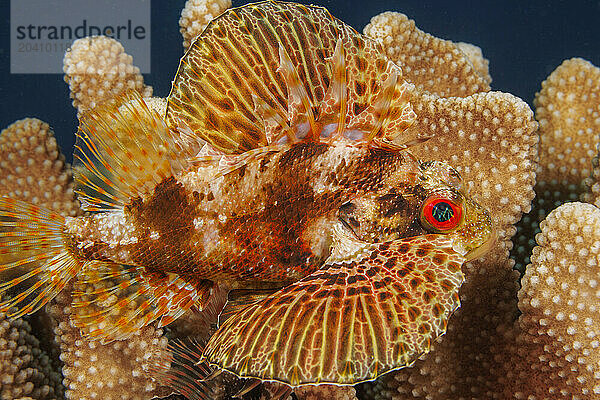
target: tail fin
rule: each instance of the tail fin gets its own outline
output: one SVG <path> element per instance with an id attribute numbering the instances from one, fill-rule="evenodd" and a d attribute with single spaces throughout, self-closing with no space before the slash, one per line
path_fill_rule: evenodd
<path id="1" fill-rule="evenodd" d="M 18 317 L 35 312 L 56 296 L 83 266 L 69 251 L 69 242 L 63 231 L 65 218 L 50 210 L 6 197 L 0 197 L 0 312 L 7 312 L 10 317 Z"/>

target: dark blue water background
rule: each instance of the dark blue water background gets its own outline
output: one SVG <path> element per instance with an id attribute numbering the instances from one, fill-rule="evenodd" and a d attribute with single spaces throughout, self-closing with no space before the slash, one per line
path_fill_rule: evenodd
<path id="1" fill-rule="evenodd" d="M 600 1 L 411 1 L 357 0 L 339 1 L 316 0 L 311 3 L 327 7 L 331 13 L 360 31 L 374 15 L 387 10 L 403 12 L 416 21 L 419 28 L 440 38 L 467 42 L 480 46 L 490 62 L 493 89 L 512 93 L 531 103 L 542 82 L 565 58 L 582 57 L 600 67 Z M 0 0 L 0 130 L 20 118 L 37 117 L 49 123 L 54 129 L 60 145 L 68 160 L 71 156 L 77 124 L 76 113 L 71 104 L 68 87 L 64 82 L 62 75 L 34 75 L 10 74 L 10 56 L 9 29 L 10 8 L 8 0 Z M 144 76 L 146 84 L 153 85 L 155 96 L 166 96 L 183 50 L 178 22 L 185 0 L 153 0 L 152 5 L 152 38 L 151 73 Z M 248 1 L 234 1 L 234 6 L 240 6 Z"/>

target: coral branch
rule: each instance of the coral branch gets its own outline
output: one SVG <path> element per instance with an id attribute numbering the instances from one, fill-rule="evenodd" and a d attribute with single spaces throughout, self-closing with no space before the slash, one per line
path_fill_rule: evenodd
<path id="1" fill-rule="evenodd" d="M 126 53 L 122 45 L 114 39 L 102 36 L 96 36 L 79 39 L 75 41 L 65 55 L 63 62 L 64 66 L 65 80 L 69 85 L 74 106 L 80 113 L 104 102 L 114 103 L 120 94 L 130 91 L 137 91 L 144 97 L 151 97 L 153 88 L 144 84 L 139 68 L 133 65 L 132 57 Z"/>
<path id="2" fill-rule="evenodd" d="M 187 50 L 195 38 L 201 33 L 211 20 L 218 16 L 231 6 L 231 0 L 188 0 L 185 5 L 181 13 L 181 17 L 179 21 L 180 31 L 183 37 L 183 48 Z"/>
<path id="3" fill-rule="evenodd" d="M 517 342 L 510 348 L 510 356 L 505 362 L 505 393 L 507 397 L 513 394 L 518 399 L 595 398 L 600 395 L 600 354 L 598 350 L 598 338 L 600 334 L 600 322 L 598 311 L 600 300 L 598 285 L 600 274 L 598 261 L 600 254 L 600 210 L 592 205 L 580 203 L 570 203 L 561 206 L 550 213 L 541 225 L 541 233 L 535 238 L 539 244 L 533 251 L 531 262 L 522 280 L 522 288 L 519 294 L 519 307 L 523 314 L 519 317 Z"/>
<path id="4" fill-rule="evenodd" d="M 440 39 L 421 31 L 415 26 L 415 22 L 403 14 L 395 12 L 385 12 L 372 18 L 370 23 L 364 28 L 365 35 L 372 37 L 382 45 L 388 57 L 402 68 L 404 77 L 413 83 L 420 89 L 445 97 L 454 96 L 464 97 L 475 93 L 489 91 L 489 82 L 491 78 L 482 75 L 474 68 L 469 59 L 457 45 L 449 41 Z"/>

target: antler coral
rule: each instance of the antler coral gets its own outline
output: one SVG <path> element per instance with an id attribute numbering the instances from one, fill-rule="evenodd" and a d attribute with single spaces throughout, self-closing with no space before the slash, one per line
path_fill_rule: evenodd
<path id="1" fill-rule="evenodd" d="M 454 96 L 464 97 L 479 92 L 485 92 L 490 90 L 489 83 L 492 77 L 481 75 L 473 66 L 467 57 L 456 44 L 435 37 L 422 31 L 415 26 L 415 22 L 403 14 L 395 12 L 385 12 L 372 18 L 370 22 L 364 29 L 364 34 L 373 38 L 382 45 L 388 57 L 402 67 L 404 77 L 422 90 L 445 97 Z"/>
<path id="2" fill-rule="evenodd" d="M 64 65 L 65 80 L 69 85 L 74 106 L 80 113 L 104 102 L 114 103 L 116 98 L 120 95 L 130 91 L 137 91 L 144 97 L 150 97 L 152 93 L 152 87 L 144 85 L 143 78 L 138 67 L 134 66 L 132 57 L 126 53 L 122 45 L 114 39 L 103 36 L 94 36 L 76 40 L 66 53 L 63 61 Z"/>
<path id="3" fill-rule="evenodd" d="M 600 123 L 600 69 L 580 58 L 574 58 L 563 62 L 542 84 L 542 88 L 535 98 L 536 117 L 540 123 L 540 163 L 535 191 L 537 195 L 532 205 L 532 211 L 518 225 L 519 232 L 515 240 L 515 249 L 513 253 L 519 270 L 523 271 L 534 244 L 533 238 L 539 231 L 539 224 L 551 210 L 568 201 L 577 200 L 587 192 L 586 181 L 592 192 L 597 192 L 599 186 L 594 184 L 594 177 L 589 179 L 593 168 L 592 159 L 597 153 L 596 147 L 599 141 Z M 585 201 L 593 202 L 593 195 L 584 197 Z"/>
<path id="4" fill-rule="evenodd" d="M 183 37 L 183 46 L 186 51 L 193 41 L 205 28 L 211 20 L 218 16 L 231 6 L 231 0 L 188 0 L 183 8 L 179 22 L 180 27 L 180 31 Z"/>
<path id="5" fill-rule="evenodd" d="M 504 365 L 506 373 L 504 394 L 519 399 L 591 398 L 600 395 L 600 355 L 598 351 L 600 331 L 598 312 L 600 301 L 598 260 L 600 256 L 600 210 L 593 205 L 581 203 L 567 203 L 552 211 L 541 224 L 541 233 L 535 237 L 539 245 L 533 251 L 531 262 L 522 280 L 522 288 L 519 294 L 519 308 L 522 313 L 518 321 L 516 341 L 509 351 L 510 356 L 505 358 Z"/>

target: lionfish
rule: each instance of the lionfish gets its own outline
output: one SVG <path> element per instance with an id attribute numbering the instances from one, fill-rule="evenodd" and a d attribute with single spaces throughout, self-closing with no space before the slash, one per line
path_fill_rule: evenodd
<path id="1" fill-rule="evenodd" d="M 164 327 L 190 309 L 203 310 L 219 286 L 231 292 L 217 329 L 197 360 L 241 376 L 281 382 L 290 386 L 325 383 L 351 385 L 412 364 L 446 328 L 449 316 L 459 307 L 458 291 L 463 281 L 462 263 L 483 254 L 494 233 L 488 212 L 465 194 L 458 171 L 441 161 L 417 161 L 408 148 L 417 142 L 403 140 L 403 133 L 416 118 L 409 101 L 410 84 L 402 79 L 401 69 L 386 57 L 375 42 L 331 16 L 325 8 L 268 1 L 229 10 L 211 22 L 182 58 L 167 104 L 166 118 L 151 109 L 143 99 L 131 95 L 118 106 L 97 108 L 81 117 L 75 153 L 77 193 L 88 215 L 68 218 L 40 207 L 5 197 L 0 199 L 0 308 L 15 317 L 36 312 L 73 280 L 73 322 L 88 336 L 106 341 L 122 339 L 156 320 Z"/>

